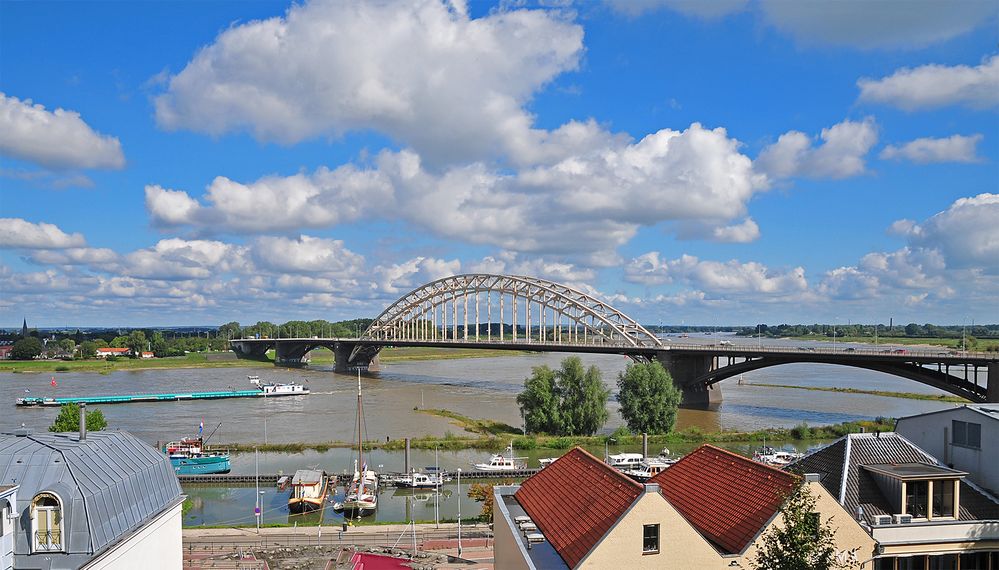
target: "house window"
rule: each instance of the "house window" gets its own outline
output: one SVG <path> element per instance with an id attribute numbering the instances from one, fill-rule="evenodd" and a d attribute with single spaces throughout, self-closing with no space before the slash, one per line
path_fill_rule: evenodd
<path id="1" fill-rule="evenodd" d="M 38 552 L 47 551 L 64 551 L 62 525 L 61 502 L 57 496 L 51 493 L 40 493 L 33 498 L 31 510 L 34 551 Z"/>
<path id="2" fill-rule="evenodd" d="M 916 518 L 923 518 L 927 517 L 928 494 L 928 481 L 910 481 L 906 483 L 906 503 L 905 514 L 909 514 Z"/>
<path id="3" fill-rule="evenodd" d="M 809 512 L 804 523 L 807 525 L 806 531 L 808 535 L 814 538 L 818 538 L 821 525 L 820 514 L 817 512 Z"/>
<path id="4" fill-rule="evenodd" d="M 977 449 L 981 449 L 981 424 L 977 423 L 952 420 L 952 444 Z"/>
<path id="5" fill-rule="evenodd" d="M 659 553 L 659 534 L 660 524 L 649 524 L 643 526 L 643 553 Z"/>
<path id="6" fill-rule="evenodd" d="M 950 480 L 938 480 L 933 482 L 933 511 L 932 515 L 935 517 L 951 517 L 955 516 L 954 493 L 954 481 Z"/>

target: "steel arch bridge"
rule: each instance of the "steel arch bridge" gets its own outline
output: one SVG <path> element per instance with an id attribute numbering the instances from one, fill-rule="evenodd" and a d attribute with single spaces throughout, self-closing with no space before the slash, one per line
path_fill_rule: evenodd
<path id="1" fill-rule="evenodd" d="M 275 349 L 275 365 L 300 366 L 306 363 L 309 351 L 321 346 L 333 350 L 337 373 L 357 369 L 377 369 L 377 354 L 385 347 L 477 348 L 528 351 L 621 354 L 638 361 L 659 361 L 670 371 L 676 384 L 682 389 L 685 405 L 711 404 L 721 401 L 720 381 L 741 373 L 777 365 L 806 362 L 843 365 L 878 371 L 910 379 L 979 402 L 999 402 L 999 354 L 895 351 L 860 348 L 855 349 L 747 346 L 731 345 L 665 344 L 639 323 L 607 303 L 577 289 L 535 277 L 488 274 L 465 274 L 442 278 L 413 289 L 387 307 L 362 334 L 354 338 L 322 338 L 234 339 L 230 345 L 240 358 L 266 358 L 267 350 Z"/>
<path id="2" fill-rule="evenodd" d="M 511 322 L 511 341 L 518 341 L 518 326 L 526 327 L 522 339 L 529 340 L 535 330 L 540 342 L 603 343 L 632 347 L 662 347 L 661 341 L 636 321 L 609 305 L 581 291 L 554 282 L 532 277 L 485 274 L 464 274 L 439 279 L 411 291 L 384 310 L 361 335 L 361 339 L 396 340 L 493 340 L 493 327 L 488 325 L 483 333 L 481 324 Z M 532 310 L 538 319 L 537 328 L 532 322 Z M 502 340 L 503 331 L 498 331 L 498 340 Z"/>

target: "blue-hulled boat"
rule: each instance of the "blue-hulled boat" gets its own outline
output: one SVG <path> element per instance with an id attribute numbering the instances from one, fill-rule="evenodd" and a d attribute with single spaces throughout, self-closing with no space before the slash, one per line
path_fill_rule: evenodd
<path id="1" fill-rule="evenodd" d="M 195 438 L 184 438 L 176 442 L 169 442 L 164 447 L 164 451 L 168 456 L 171 463 L 178 475 L 226 474 L 230 472 L 231 468 L 229 454 L 224 452 L 204 452 L 204 443 L 201 436 L 203 428 L 203 423 L 199 428 L 199 436 Z"/>

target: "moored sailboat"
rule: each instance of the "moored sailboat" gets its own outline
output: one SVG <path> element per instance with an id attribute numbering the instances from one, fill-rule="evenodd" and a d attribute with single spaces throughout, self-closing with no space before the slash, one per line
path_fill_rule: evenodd
<path id="1" fill-rule="evenodd" d="M 379 481 L 377 472 L 369 469 L 363 455 L 363 408 L 361 390 L 360 370 L 358 370 L 357 420 L 358 448 L 358 459 L 354 465 L 354 475 L 347 489 L 344 501 L 337 505 L 347 518 L 357 518 L 374 513 L 377 508 L 378 497 L 377 493 Z"/>

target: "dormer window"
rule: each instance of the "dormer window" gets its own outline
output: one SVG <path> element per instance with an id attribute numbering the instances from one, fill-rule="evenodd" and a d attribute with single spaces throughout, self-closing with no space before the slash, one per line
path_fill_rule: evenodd
<path id="1" fill-rule="evenodd" d="M 916 463 L 884 464 L 864 466 L 891 501 L 896 513 L 910 516 L 914 519 L 955 518 L 959 510 L 959 484 L 966 473 L 940 466 Z"/>
<path id="2" fill-rule="evenodd" d="M 61 500 L 53 493 L 43 492 L 34 497 L 31 508 L 33 551 L 39 552 L 64 551 L 62 520 L 63 522 Z"/>

